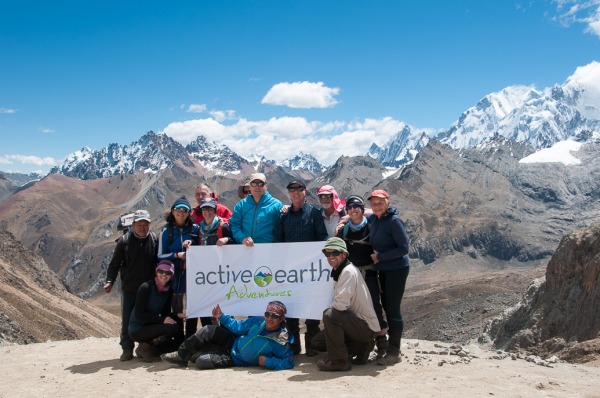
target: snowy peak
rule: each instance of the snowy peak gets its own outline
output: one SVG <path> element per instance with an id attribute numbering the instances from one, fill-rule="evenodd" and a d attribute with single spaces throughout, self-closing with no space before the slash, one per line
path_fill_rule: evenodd
<path id="1" fill-rule="evenodd" d="M 392 167 L 401 167 L 413 162 L 417 154 L 429 141 L 428 135 L 424 132 L 415 130 L 409 126 L 406 126 L 400 131 L 382 148 L 373 143 L 367 154 L 368 155 L 378 160 L 383 164 Z"/>
<path id="2" fill-rule="evenodd" d="M 541 90 L 524 86 L 510 86 L 498 92 L 487 95 L 478 104 L 464 112 L 458 120 L 445 132 L 438 137 L 441 141 L 455 148 L 466 148 L 478 146 L 499 136 L 526 143 L 536 148 L 546 148 L 557 142 L 565 140 L 570 137 L 585 136 L 596 137 L 600 131 L 600 63 L 595 62 L 579 69 L 564 84 Z"/>
<path id="3" fill-rule="evenodd" d="M 138 140 L 128 145 L 123 146 L 113 143 L 97 151 L 86 147 L 68 156 L 61 165 L 52 169 L 50 173 L 58 173 L 85 180 L 89 179 L 104 178 L 120 174 L 131 174 L 139 170 L 150 172 L 157 172 L 165 168 L 172 167 L 176 160 L 181 159 L 184 164 L 192 166 L 184 147 L 165 134 L 159 134 L 149 131 Z"/>
<path id="4" fill-rule="evenodd" d="M 309 154 L 305 154 L 302 152 L 293 157 L 282 162 L 282 166 L 283 166 L 292 170 L 298 170 L 309 171 L 315 173 L 322 173 L 326 168 L 318 162 L 316 158 Z"/>
<path id="5" fill-rule="evenodd" d="M 242 164 L 247 164 L 248 162 L 243 158 L 232 151 L 226 146 L 209 141 L 203 136 L 198 136 L 196 140 L 187 145 L 186 149 L 190 156 L 195 159 L 204 167 L 210 170 L 228 172 L 234 172 L 238 171 L 242 168 Z"/>

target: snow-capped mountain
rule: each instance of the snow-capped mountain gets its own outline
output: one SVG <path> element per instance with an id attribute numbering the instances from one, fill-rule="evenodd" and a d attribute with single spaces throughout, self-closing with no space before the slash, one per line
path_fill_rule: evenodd
<path id="1" fill-rule="evenodd" d="M 82 179 L 104 178 L 120 174 L 126 174 L 141 170 L 155 172 L 173 165 L 176 160 L 180 160 L 184 165 L 191 166 L 187 152 L 183 146 L 168 136 L 149 131 L 138 140 L 129 145 L 121 146 L 114 142 L 99 150 L 93 150 L 86 147 L 68 156 L 61 165 L 52 169 L 50 173 L 58 173 Z"/>
<path id="2" fill-rule="evenodd" d="M 563 84 L 539 90 L 532 86 L 511 86 L 487 95 L 474 106 L 465 111 L 447 130 L 434 137 L 454 148 L 468 148 L 480 146 L 499 137 L 503 137 L 528 144 L 537 149 L 546 148 L 557 142 L 571 138 L 581 141 L 591 141 L 596 142 L 600 140 L 600 63 L 594 62 L 579 69 Z M 398 167 L 411 162 L 418 151 L 428 143 L 428 136 L 407 127 L 401 131 L 382 148 L 373 145 L 368 154 L 388 166 Z"/>
<path id="3" fill-rule="evenodd" d="M 413 162 L 416 155 L 428 142 L 429 138 L 425 132 L 420 133 L 413 130 L 410 126 L 406 126 L 400 131 L 382 148 L 373 143 L 367 155 L 379 160 L 383 165 L 394 167 L 400 167 Z"/>
<path id="4" fill-rule="evenodd" d="M 248 164 L 248 161 L 235 153 L 226 146 L 214 143 L 209 141 L 203 136 L 198 136 L 196 140 L 187 145 L 186 149 L 191 157 L 197 159 L 199 163 L 207 169 L 211 170 L 215 170 L 219 172 L 237 172 L 242 168 L 242 164 Z"/>
<path id="5" fill-rule="evenodd" d="M 282 162 L 282 166 L 287 168 L 291 170 L 301 170 L 308 171 L 316 173 L 322 173 L 326 168 L 317 161 L 312 155 L 299 152 L 299 154 L 289 159 L 287 159 Z"/>

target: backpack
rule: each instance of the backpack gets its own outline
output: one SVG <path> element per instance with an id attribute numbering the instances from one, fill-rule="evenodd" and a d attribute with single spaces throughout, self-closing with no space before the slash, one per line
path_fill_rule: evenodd
<path id="1" fill-rule="evenodd" d="M 132 233 L 134 233 L 132 231 L 128 231 L 123 235 L 115 240 L 117 243 L 119 239 L 123 239 L 124 246 L 123 249 L 125 265 L 126 266 L 128 262 L 128 243 Z M 158 238 L 157 236 L 154 232 L 150 231 L 148 237 L 154 244 L 155 248 L 158 247 Z"/>

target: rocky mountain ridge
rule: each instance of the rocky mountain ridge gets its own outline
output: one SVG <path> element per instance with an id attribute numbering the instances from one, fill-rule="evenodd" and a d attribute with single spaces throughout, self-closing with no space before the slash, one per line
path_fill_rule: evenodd
<path id="1" fill-rule="evenodd" d="M 600 320 L 597 315 L 600 304 L 600 223 L 597 222 L 586 228 L 571 232 L 562 239 L 556 252 L 548 264 L 544 278 L 536 279 L 529 287 L 519 303 L 505 311 L 503 315 L 489 322 L 485 329 L 486 336 L 498 347 L 514 351 L 519 350 L 533 351 L 544 356 L 554 352 L 564 359 L 586 362 L 600 357 Z"/>

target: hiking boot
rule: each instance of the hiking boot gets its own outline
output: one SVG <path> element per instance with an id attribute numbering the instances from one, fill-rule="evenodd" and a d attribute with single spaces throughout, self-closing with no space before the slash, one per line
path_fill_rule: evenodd
<path id="1" fill-rule="evenodd" d="M 318 369 L 322 371 L 347 371 L 351 370 L 351 362 L 347 359 L 332 360 L 326 359 L 321 359 L 317 361 Z"/>
<path id="2" fill-rule="evenodd" d="M 305 355 L 310 357 L 313 356 L 317 356 L 319 353 L 319 351 L 311 347 L 307 347 L 309 348 L 306 348 Z"/>
<path id="3" fill-rule="evenodd" d="M 391 366 L 402 361 L 400 353 L 387 352 L 383 357 L 377 360 L 377 364 L 379 365 L 386 366 Z"/>
<path id="4" fill-rule="evenodd" d="M 188 363 L 188 361 L 186 361 L 180 357 L 177 351 L 174 352 L 163 354 L 159 357 L 164 361 L 178 365 L 182 367 L 186 367 Z"/>
<path id="5" fill-rule="evenodd" d="M 368 363 L 369 361 L 370 355 L 370 351 L 366 351 L 362 353 L 357 355 L 351 360 L 352 364 L 357 365 L 364 365 Z"/>
<path id="6" fill-rule="evenodd" d="M 129 361 L 133 359 L 133 348 L 125 348 L 127 349 L 123 349 L 122 353 L 119 359 L 121 360 L 119 361 Z"/>
<path id="7" fill-rule="evenodd" d="M 136 356 L 145 362 L 156 362 L 160 360 L 160 351 L 150 344 L 145 342 L 140 342 L 138 346 L 135 351 Z"/>
<path id="8" fill-rule="evenodd" d="M 379 359 L 383 358 L 388 348 L 389 344 L 389 343 L 385 334 L 381 336 L 377 336 L 375 341 L 376 345 L 377 359 Z"/>

